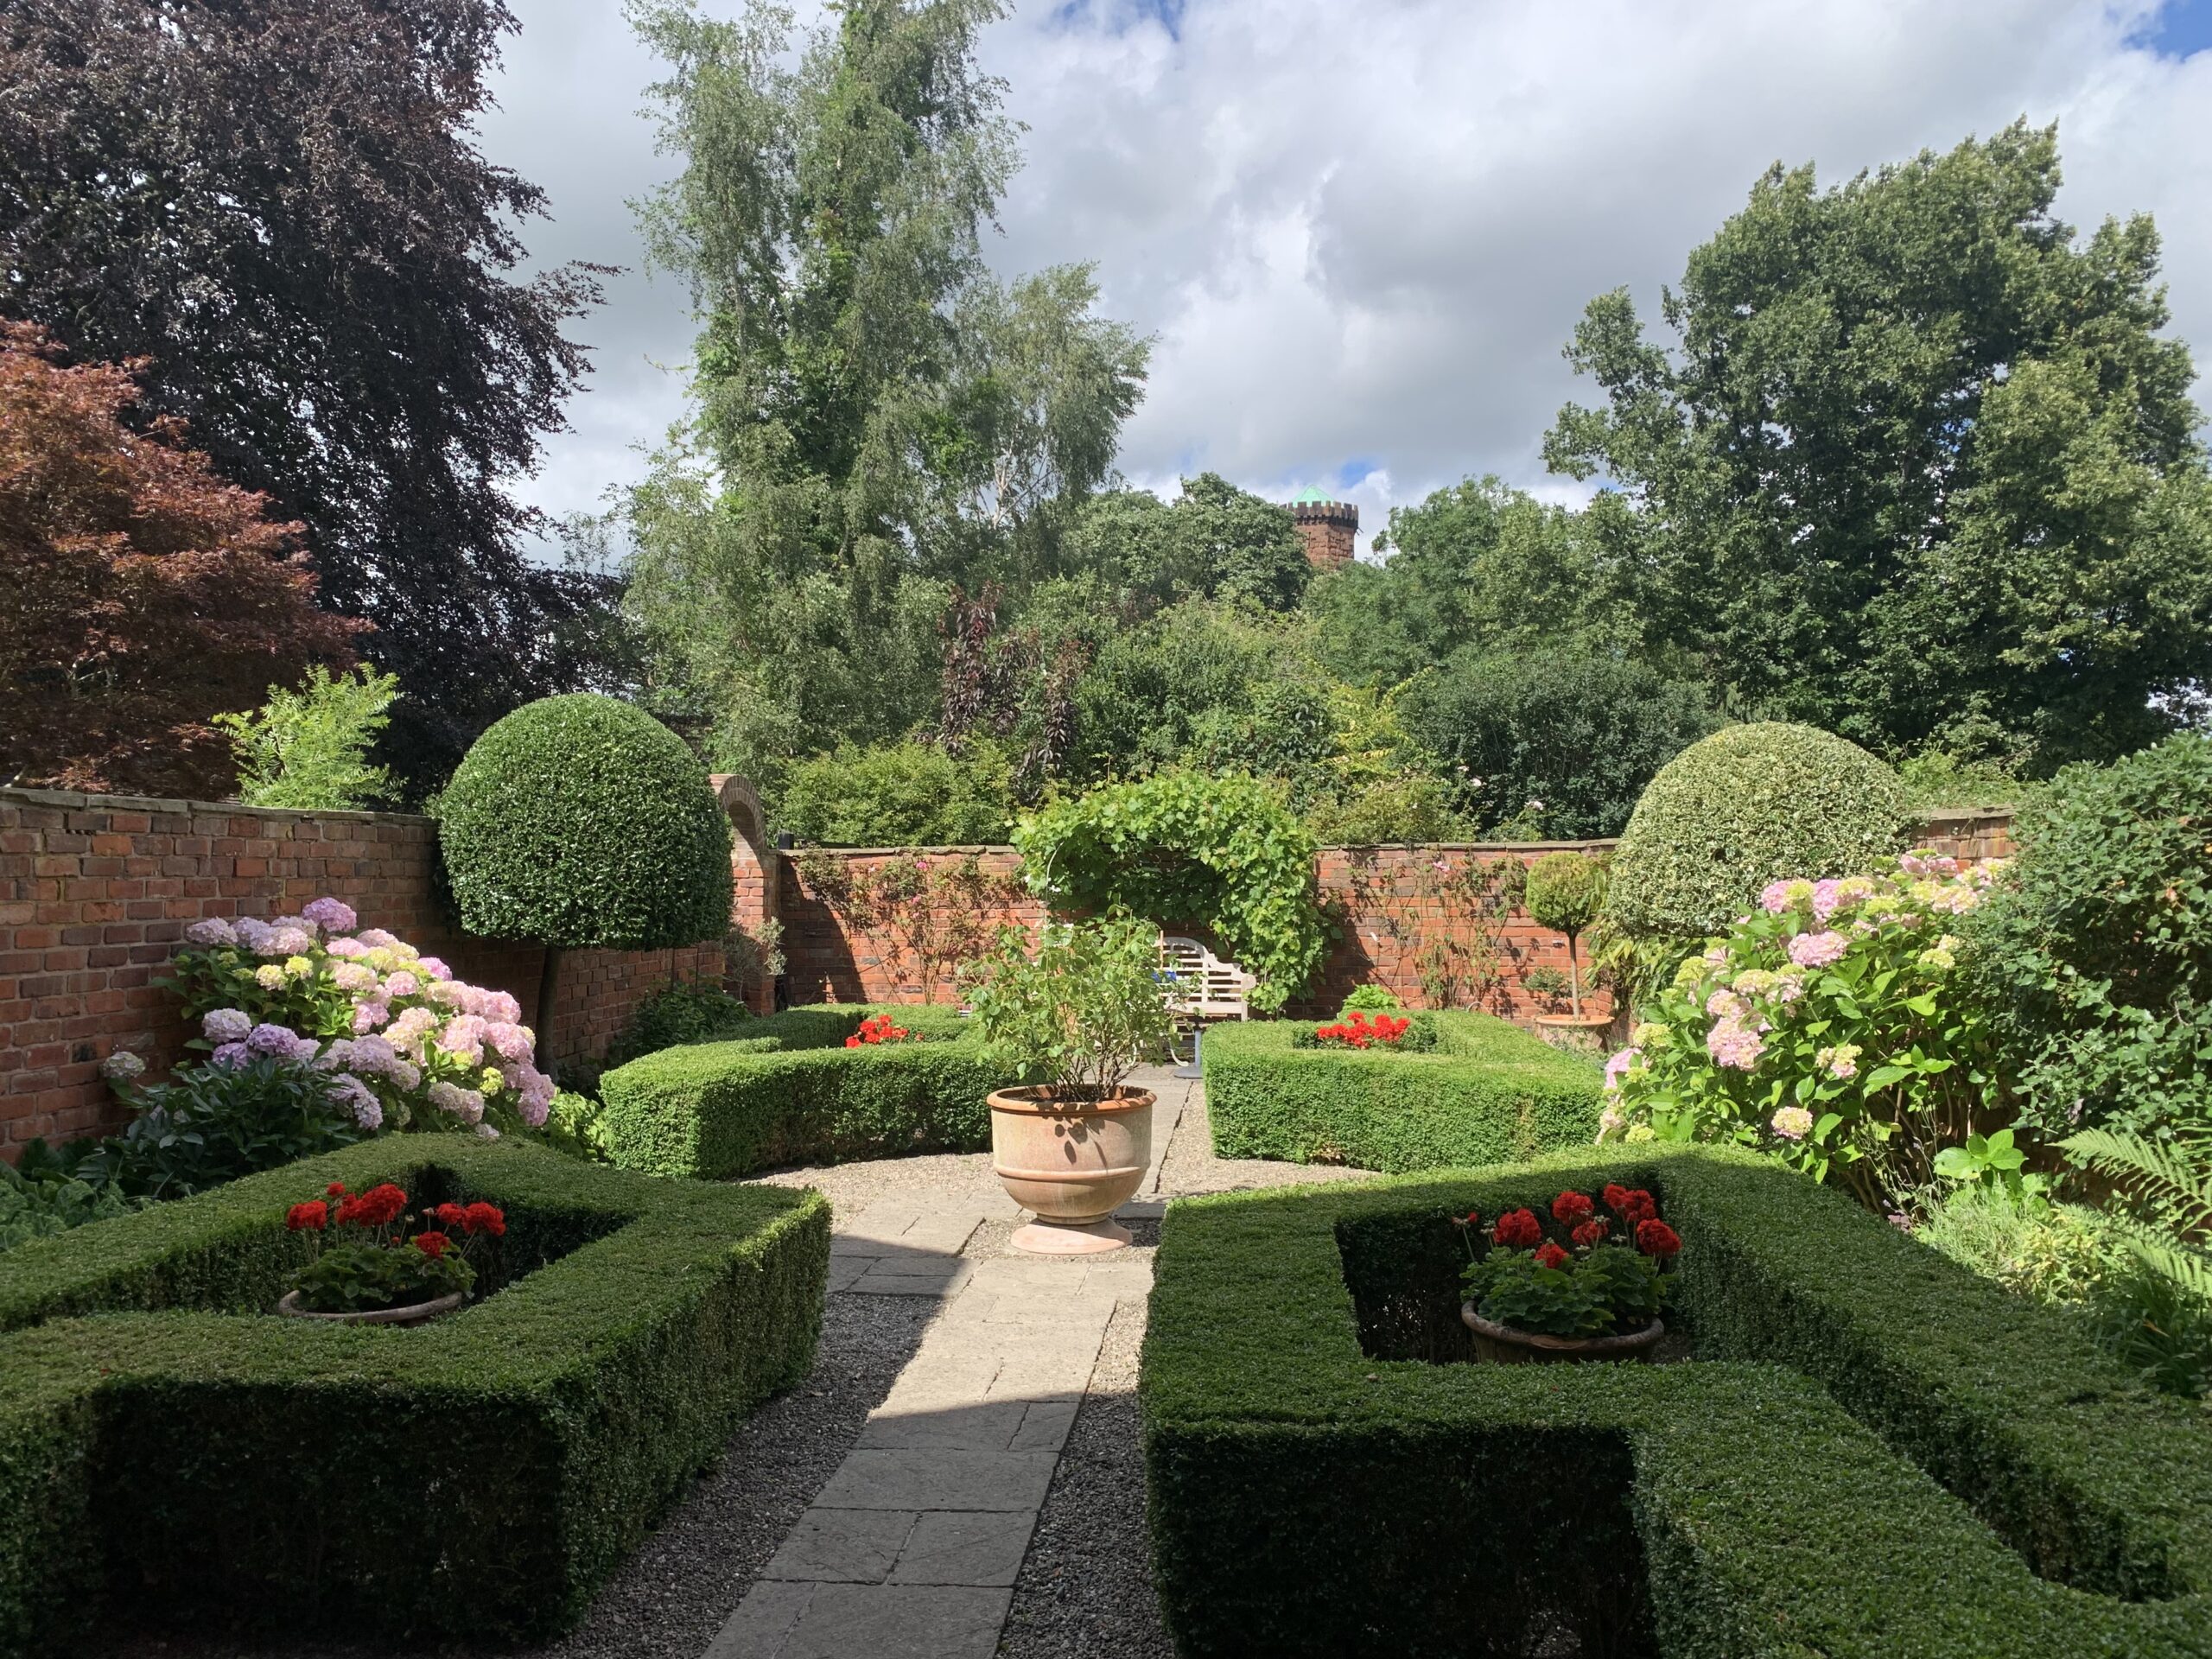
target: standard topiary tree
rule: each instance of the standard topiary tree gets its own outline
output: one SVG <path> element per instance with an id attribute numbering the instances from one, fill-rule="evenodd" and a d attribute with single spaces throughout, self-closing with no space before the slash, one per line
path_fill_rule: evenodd
<path id="1" fill-rule="evenodd" d="M 1767 883 L 1781 878 L 1826 878 L 1867 871 L 1887 863 L 1897 853 L 1908 817 L 1906 793 L 1895 770 L 1850 741 L 1808 726 L 1763 721 L 1726 728 L 1691 746 L 1657 772 L 1637 804 L 1611 866 L 1607 918 L 1618 931 L 1637 938 L 1697 938 L 1719 930 L 1752 905 Z"/>
<path id="2" fill-rule="evenodd" d="M 1581 1018 L 1577 943 L 1581 933 L 1598 918 L 1605 905 L 1608 884 L 1606 866 L 1599 859 L 1562 850 L 1541 857 L 1529 868 L 1522 903 L 1529 916 L 1541 925 L 1565 934 L 1569 950 L 1572 1007 L 1574 1018 Z"/>
<path id="3" fill-rule="evenodd" d="M 720 939 L 730 925 L 733 895 L 730 827 L 699 760 L 676 734 L 639 709 L 604 696 L 580 693 L 531 702 L 494 724 L 472 746 L 440 799 L 440 848 L 461 925 L 485 938 L 537 940 L 546 947 L 537 1014 L 538 1053 L 547 1057 L 560 952 L 571 948 L 657 949 Z"/>

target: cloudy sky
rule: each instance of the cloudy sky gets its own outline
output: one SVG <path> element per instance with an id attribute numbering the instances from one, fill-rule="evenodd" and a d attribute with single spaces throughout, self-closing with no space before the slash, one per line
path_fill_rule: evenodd
<path id="1" fill-rule="evenodd" d="M 989 257 L 1005 272 L 1084 258 L 1097 263 L 1106 311 L 1158 336 L 1147 397 L 1124 431 L 1123 472 L 1170 495 L 1179 475 L 1207 468 L 1280 499 L 1313 485 L 1358 504 L 1370 537 L 1393 505 L 1483 472 L 1567 499 L 1573 488 L 1542 470 L 1540 435 L 1577 385 L 1559 350 L 1591 296 L 1626 283 L 1646 310 L 1770 162 L 1815 162 L 1825 182 L 2012 121 L 2059 122 L 2068 220 L 2149 210 L 2164 233 L 2176 332 L 2212 356 L 2212 0 L 1019 0 L 982 48 L 1026 133 L 1027 164 L 1006 201 Z M 540 474 L 517 491 L 556 512 L 588 509 L 643 469 L 639 450 L 680 416 L 692 326 L 680 284 L 646 274 L 626 204 L 672 170 L 640 108 L 656 66 L 630 39 L 613 0 L 511 0 L 520 19 L 481 137 L 486 152 L 548 189 L 554 219 L 528 227 L 534 256 L 621 264 L 604 309 L 577 327 L 597 365 Z"/>

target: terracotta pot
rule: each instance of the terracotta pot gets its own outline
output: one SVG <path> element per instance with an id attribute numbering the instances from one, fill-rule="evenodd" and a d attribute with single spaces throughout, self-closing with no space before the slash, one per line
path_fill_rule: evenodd
<path id="1" fill-rule="evenodd" d="M 1013 1242 L 1020 1248 L 1054 1255 L 1115 1249 L 1128 1242 L 1129 1234 L 1108 1217 L 1140 1189 L 1149 1161 L 1154 1093 L 1129 1089 L 1110 1096 L 1078 1098 L 1059 1095 L 1048 1087 L 1024 1087 L 991 1093 L 994 1169 L 1013 1200 L 1034 1214 L 1038 1220 L 1016 1232 Z"/>
<path id="2" fill-rule="evenodd" d="M 1613 1022 L 1611 1015 L 1553 1014 L 1536 1015 L 1537 1033 L 1544 1041 L 1563 1051 L 1592 1056 L 1603 1054 L 1606 1034 Z"/>
<path id="3" fill-rule="evenodd" d="M 279 1302 L 276 1311 L 286 1317 L 342 1324 L 410 1326 L 428 1322 L 461 1307 L 467 1300 L 467 1292 L 457 1292 L 424 1302 L 383 1309 L 326 1313 L 308 1310 L 300 1305 L 298 1291 L 289 1292 Z"/>
<path id="4" fill-rule="evenodd" d="M 1664 1332 L 1663 1321 L 1656 1319 L 1643 1330 L 1629 1333 L 1591 1338 L 1563 1338 L 1519 1331 L 1481 1318 L 1471 1302 L 1462 1304 L 1461 1318 L 1471 1332 L 1478 1356 L 1484 1363 L 1508 1364 L 1573 1363 L 1630 1360 L 1649 1363 Z"/>

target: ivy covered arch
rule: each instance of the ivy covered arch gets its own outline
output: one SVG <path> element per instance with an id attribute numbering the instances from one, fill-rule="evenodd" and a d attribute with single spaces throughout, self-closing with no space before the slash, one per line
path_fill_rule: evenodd
<path id="1" fill-rule="evenodd" d="M 1323 961 L 1325 928 L 1314 893 L 1314 842 L 1274 788 L 1249 776 L 1170 772 L 1055 803 L 1021 820 L 1014 835 L 1029 887 L 1054 909 L 1104 912 L 1119 906 L 1156 923 L 1203 925 L 1256 981 L 1251 1006 L 1265 1013 L 1276 1010 L 1305 985 Z"/>

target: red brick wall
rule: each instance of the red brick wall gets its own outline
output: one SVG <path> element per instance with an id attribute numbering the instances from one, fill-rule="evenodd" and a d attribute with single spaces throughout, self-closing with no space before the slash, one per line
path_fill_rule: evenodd
<path id="1" fill-rule="evenodd" d="M 188 1034 L 173 996 L 152 985 L 192 920 L 296 912 L 307 900 L 328 893 L 353 906 L 365 925 L 381 926 L 447 962 L 461 979 L 508 991 L 534 1010 L 543 960 L 539 947 L 481 941 L 457 933 L 434 898 L 435 832 L 428 818 L 395 814 L 289 812 L 210 804 L 0 789 L 0 1153 L 35 1136 L 72 1138 L 115 1126 L 120 1116 L 96 1068 L 116 1048 L 134 1048 L 157 1064 L 174 1060 Z M 645 996 L 677 978 L 721 977 L 723 950 L 719 942 L 674 951 L 573 951 L 563 957 L 553 1038 L 556 1059 L 597 1057 Z"/>
<path id="2" fill-rule="evenodd" d="M 921 879 L 938 891 L 926 912 L 926 929 L 940 944 L 964 938 L 980 947 L 1009 922 L 1033 931 L 1045 920 L 1045 906 L 1019 886 L 1020 856 L 1009 847 L 950 847 L 907 849 L 856 849 L 781 855 L 779 886 L 789 995 L 793 1002 L 869 1001 L 891 1002 L 957 1001 L 957 988 L 944 964 L 927 964 L 915 945 L 916 927 L 896 927 L 883 920 L 849 926 L 808 875 L 810 868 L 840 868 L 862 880 L 875 880 L 886 866 L 911 858 L 925 867 Z M 948 874 L 972 856 L 986 887 L 980 905 L 949 892 Z"/>

